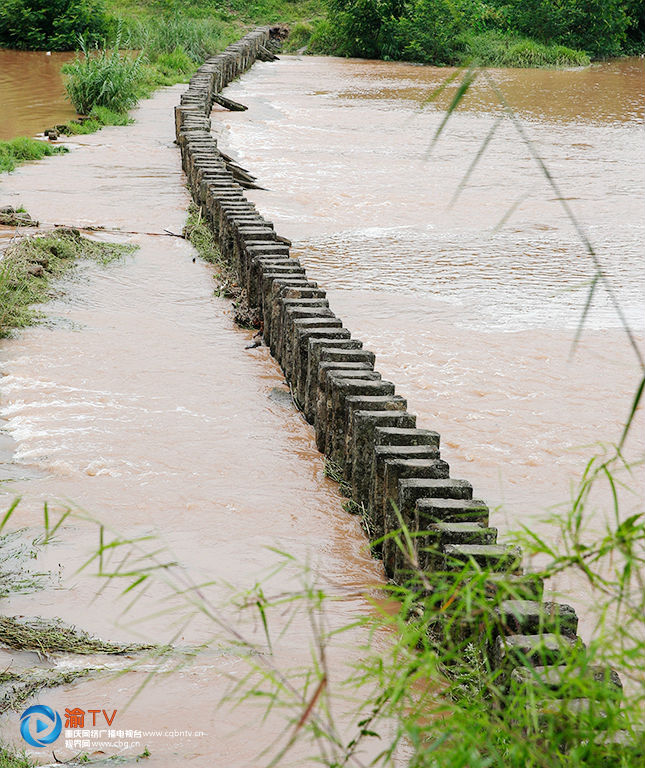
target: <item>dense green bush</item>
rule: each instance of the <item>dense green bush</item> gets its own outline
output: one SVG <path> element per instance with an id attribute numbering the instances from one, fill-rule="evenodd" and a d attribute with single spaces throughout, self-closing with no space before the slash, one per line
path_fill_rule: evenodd
<path id="1" fill-rule="evenodd" d="M 402 59 L 426 63 L 443 64 L 457 63 L 460 58 L 458 35 L 465 29 L 466 24 L 463 12 L 453 0 L 414 0 L 406 5 L 406 15 L 396 18 L 392 16 L 383 23 L 379 36 L 381 53 L 385 59 Z"/>
<path id="2" fill-rule="evenodd" d="M 303 47 L 306 47 L 309 43 L 314 30 L 313 24 L 306 22 L 299 22 L 291 27 L 289 35 L 283 46 L 283 50 L 288 51 L 286 52 L 296 51 Z"/>
<path id="3" fill-rule="evenodd" d="M 334 25 L 327 19 L 321 19 L 314 25 L 311 37 L 307 47 L 308 52 L 315 54 L 344 55 L 339 46 L 339 37 Z"/>
<path id="4" fill-rule="evenodd" d="M 400 18 L 406 4 L 405 0 L 328 0 L 330 17 L 336 30 L 338 41 L 336 45 L 337 51 L 345 55 L 372 58 L 380 58 L 382 51 L 382 28 L 384 24 L 392 19 Z"/>
<path id="5" fill-rule="evenodd" d="M 619 56 L 623 51 L 630 22 L 628 11 L 630 3 L 620 0 L 504 0 L 508 13 L 508 21 L 513 29 L 547 43 L 559 43 L 575 48 L 580 48 L 595 56 Z"/>
<path id="6" fill-rule="evenodd" d="M 626 52 L 642 52 L 645 38 L 645 3 L 641 0 L 328 0 L 328 22 L 334 30 L 331 36 L 329 27 L 314 26 L 309 50 L 319 52 L 374 58 L 401 59 L 438 64 L 460 63 L 475 56 L 482 63 L 497 63 L 508 66 L 555 66 L 585 63 L 588 56 L 597 57 L 616 56 Z M 476 50 L 469 46 L 475 41 Z"/>
<path id="7" fill-rule="evenodd" d="M 68 50 L 77 48 L 79 36 L 83 36 L 89 44 L 95 43 L 105 34 L 107 27 L 106 13 L 103 0 L 0 0 L 0 45 L 18 49 L 41 50 Z"/>

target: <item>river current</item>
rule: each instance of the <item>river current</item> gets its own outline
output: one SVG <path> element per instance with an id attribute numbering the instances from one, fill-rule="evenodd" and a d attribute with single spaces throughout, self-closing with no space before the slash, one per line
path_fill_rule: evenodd
<path id="1" fill-rule="evenodd" d="M 491 522 L 505 532 L 525 525 L 548 538 L 558 534 L 543 518 L 569 498 L 591 453 L 619 438 L 639 376 L 634 354 L 604 292 L 597 292 L 579 345 L 571 347 L 594 268 L 561 206 L 511 125 L 503 121 L 457 201 L 450 202 L 500 109 L 490 88 L 478 84 L 432 146 L 443 111 L 425 100 L 449 71 L 403 64 L 284 56 L 278 64 L 258 63 L 226 92 L 250 107 L 245 113 L 213 112 L 213 128 L 220 141 L 267 189 L 248 193 L 328 293 L 332 308 L 377 356 L 377 367 L 407 399 L 421 426 L 439 430 L 453 477 L 467 477 L 493 510 Z M 47 308 L 48 322 L 0 343 L 0 423 L 3 502 L 22 496 L 15 521 L 36 535 L 46 499 L 54 512 L 71 505 L 102 521 L 122 537 L 157 535 L 191 576 L 214 603 L 248 588 L 281 558 L 276 549 L 308 562 L 327 589 L 346 598 L 329 606 L 329 627 L 373 610 L 365 586 L 381 580 L 380 564 L 369 557 L 358 521 L 342 511 L 339 491 L 324 475 L 311 430 L 294 410 L 279 370 L 264 348 L 245 350 L 251 335 L 234 327 L 229 302 L 214 295 L 211 272 L 178 237 L 188 203 L 173 134 L 172 108 L 184 86 L 175 86 L 142 103 L 131 127 L 106 129 L 71 143 L 71 153 L 24 167 L 0 180 L 0 204 L 23 204 L 41 222 L 108 227 L 103 237 L 139 244 L 137 253 L 105 269 L 86 265 Z M 38 565 L 56 576 L 43 592 L 8 597 L 3 613 L 59 617 L 105 637 L 212 645 L 195 663 L 150 684 L 126 707 L 149 671 L 147 666 L 118 678 L 94 678 L 47 692 L 47 703 L 61 711 L 70 704 L 121 709 L 120 727 L 184 733 L 175 737 L 149 736 L 150 765 L 257 765 L 257 754 L 283 724 L 278 714 L 256 728 L 258 707 L 217 708 L 224 690 L 247 670 L 243 655 L 212 632 L 212 622 L 196 614 L 188 624 L 162 587 L 152 589 L 128 618 L 121 615 L 120 587 L 112 581 L 97 598 L 98 580 L 76 570 L 97 546 L 97 527 L 78 522 L 66 527 L 40 554 Z M 643 337 L 643 62 L 630 60 L 571 71 L 510 70 L 491 74 L 547 164 L 594 247 L 640 345 Z M 309 616 L 297 617 L 275 652 L 279 668 L 308 664 L 311 642 Z M 581 632 L 587 638 L 594 624 L 583 582 L 557 583 L 582 615 Z M 330 651 L 332 666 L 361 655 L 359 632 Z M 642 506 L 643 472 L 636 466 L 624 502 L 625 513 Z M 601 529 L 607 497 L 601 489 L 589 509 L 590 528 Z M 643 459 L 642 412 L 625 453 L 632 460 Z M 272 594 L 301 584 L 292 566 L 274 576 Z M 263 648 L 262 625 L 258 618 L 242 629 Z M 3 736 L 19 744 L 14 718 L 3 716 Z M 40 130 L 56 119 L 53 112 L 19 133 Z"/>

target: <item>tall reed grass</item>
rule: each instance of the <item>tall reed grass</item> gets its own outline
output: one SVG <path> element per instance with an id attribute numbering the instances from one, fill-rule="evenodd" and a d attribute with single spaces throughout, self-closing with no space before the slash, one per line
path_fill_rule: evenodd
<path id="1" fill-rule="evenodd" d="M 88 115 L 94 107 L 103 107 L 116 112 L 124 112 L 136 105 L 144 76 L 142 56 L 124 53 L 119 50 L 120 40 L 118 36 L 112 49 L 88 48 L 81 38 L 81 55 L 77 55 L 75 60 L 64 65 L 63 72 L 67 76 L 66 89 L 74 108 L 81 114 Z"/>

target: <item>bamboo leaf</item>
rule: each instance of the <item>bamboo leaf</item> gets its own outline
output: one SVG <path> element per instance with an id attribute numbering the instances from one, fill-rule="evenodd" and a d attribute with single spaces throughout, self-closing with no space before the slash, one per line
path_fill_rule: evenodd
<path id="1" fill-rule="evenodd" d="M 485 151 L 502 121 L 504 117 L 498 117 L 494 122 L 472 161 L 464 176 L 461 180 L 447 208 L 452 208 L 456 202 L 483 155 Z"/>
<path id="2" fill-rule="evenodd" d="M 633 400 L 628 418 L 623 430 L 623 432 L 617 449 L 622 450 L 624 444 L 633 422 L 637 410 L 638 410 L 645 386 L 645 375 L 641 380 Z"/>

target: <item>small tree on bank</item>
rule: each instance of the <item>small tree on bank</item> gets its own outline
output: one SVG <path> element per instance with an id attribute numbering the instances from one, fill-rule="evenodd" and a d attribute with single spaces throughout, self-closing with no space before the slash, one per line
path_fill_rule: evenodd
<path id="1" fill-rule="evenodd" d="M 72 50 L 78 48 L 80 35 L 91 45 L 100 40 L 107 33 L 107 17 L 103 0 L 0 0 L 0 46 L 29 50 Z"/>

